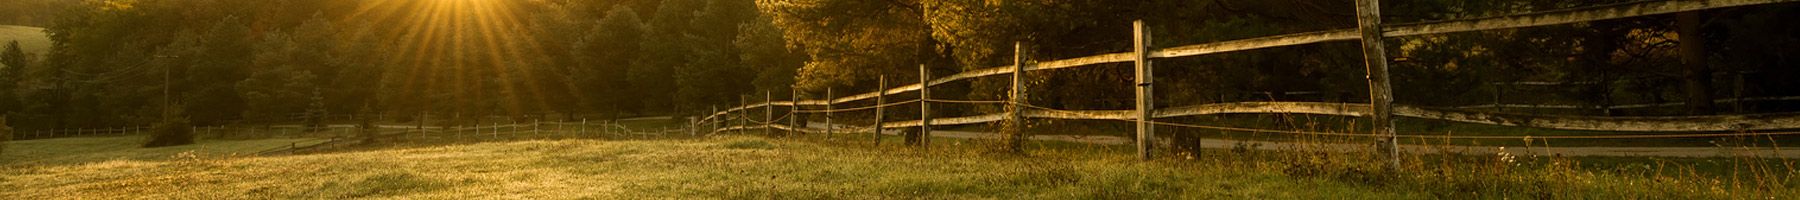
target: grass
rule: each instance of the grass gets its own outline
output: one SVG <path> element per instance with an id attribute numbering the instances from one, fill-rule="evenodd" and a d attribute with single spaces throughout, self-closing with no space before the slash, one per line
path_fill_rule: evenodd
<path id="1" fill-rule="evenodd" d="M 42 30 L 44 28 L 24 26 L 0 25 L 0 45 L 4 45 L 12 41 L 18 41 L 23 49 L 26 53 L 41 56 L 45 54 L 51 46 L 51 42 Z M 1 49 L 5 46 L 0 46 Z"/>
<path id="2" fill-rule="evenodd" d="M 1366 118 L 1334 116 L 1294 114 L 1290 115 L 1274 114 L 1233 114 L 1229 115 L 1190 117 L 1164 120 L 1172 122 L 1201 125 L 1279 130 L 1296 130 L 1353 133 L 1366 133 L 1370 129 Z M 1396 131 L 1406 135 L 1510 136 L 1545 135 L 1650 135 L 1671 133 L 1562 130 L 1538 128 L 1503 126 L 1406 118 L 1400 118 L 1396 120 Z M 1654 138 L 1625 140 L 1611 139 L 1559 139 L 1550 142 L 1559 147 L 1716 147 L 1725 142 L 1748 143 L 1764 146 L 1775 144 L 1800 144 L 1800 137 L 1788 136 L 1776 136 L 1769 138 L 1747 141 L 1736 141 L 1732 138 Z M 1038 125 L 1031 130 L 1034 134 L 1131 136 L 1134 131 L 1134 123 L 1122 121 L 1070 120 L 1035 120 Z M 1313 136 L 1225 131 L 1167 126 L 1158 126 L 1158 134 L 1191 134 L 1205 137 L 1260 141 L 1293 141 L 1313 139 Z M 1528 146 L 1523 139 L 1462 139 L 1449 142 L 1455 145 L 1484 146 Z M 955 127 L 957 130 L 980 131 L 991 131 L 996 129 L 980 125 Z M 1416 141 L 1402 139 L 1401 143 L 1420 144 Z"/>
<path id="3" fill-rule="evenodd" d="M 157 148 L 141 148 L 146 136 L 135 135 L 129 136 L 95 137 L 83 137 L 14 141 L 7 142 L 7 149 L 0 156 L 0 162 L 9 165 L 57 165 L 113 161 L 160 161 L 183 152 L 217 156 L 249 155 L 265 150 L 292 145 L 309 145 L 323 142 L 326 140 L 311 138 L 267 139 L 253 140 L 199 140 L 197 144 Z"/>
<path id="4" fill-rule="evenodd" d="M 521 198 L 530 199 L 696 199 L 877 199 L 900 198 L 949 199 L 986 198 L 1069 199 L 1491 199 L 1522 198 L 1662 199 L 1757 199 L 1797 194 L 1792 186 L 1757 188 L 1726 179 L 1643 170 L 1619 171 L 1582 169 L 1576 161 L 1534 157 L 1504 162 L 1489 156 L 1435 158 L 1419 156 L 1407 162 L 1407 174 L 1381 170 L 1364 155 L 1305 152 L 1237 152 L 1228 156 L 1200 156 L 1189 159 L 1162 159 L 1149 162 L 1136 161 L 1125 147 L 1050 143 L 1035 147 L 1029 156 L 994 153 L 983 140 L 937 140 L 934 149 L 922 150 L 885 143 L 880 147 L 868 147 L 865 140 L 831 140 L 811 135 L 779 139 L 739 136 L 725 136 L 685 140 L 540 140 L 371 149 L 306 155 L 262 157 L 220 155 L 218 151 L 145 151 L 125 149 L 80 150 L 89 154 L 129 155 L 146 159 L 108 159 L 104 157 L 71 157 L 64 162 L 6 166 L 0 173 L 0 196 L 15 199 L 81 198 L 220 199 L 358 198 L 415 199 Z M 108 142 L 130 142 L 106 138 L 75 138 L 18 148 L 49 152 Z"/>

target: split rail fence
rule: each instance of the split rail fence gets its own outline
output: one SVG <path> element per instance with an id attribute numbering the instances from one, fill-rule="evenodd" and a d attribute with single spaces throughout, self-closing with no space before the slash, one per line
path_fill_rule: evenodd
<path id="1" fill-rule="evenodd" d="M 842 97 L 826 94 L 833 98 L 804 100 L 795 95 L 787 101 L 775 101 L 773 94 L 764 93 L 764 101 L 716 111 L 700 120 L 696 125 L 709 127 L 711 131 L 776 130 L 824 133 L 871 133 L 877 142 L 887 129 L 917 128 L 922 140 L 919 145 L 928 147 L 932 126 L 963 125 L 1030 119 L 1117 120 L 1135 123 L 1137 130 L 1135 141 L 1140 159 L 1149 159 L 1152 144 L 1157 138 L 1154 129 L 1157 125 L 1248 132 L 1362 137 L 1371 137 L 1381 141 L 1380 151 L 1392 155 L 1394 161 L 1389 165 L 1398 165 L 1398 138 L 1467 139 L 1577 138 L 1588 139 L 1660 138 L 1792 135 L 1800 132 L 1771 132 L 1800 128 L 1800 113 L 1655 117 L 1614 117 L 1538 115 L 1471 111 L 1462 109 L 1393 105 L 1382 38 L 1534 27 L 1735 7 L 1787 3 L 1796 0 L 1685 0 L 1645 1 L 1469 19 L 1399 24 L 1381 24 L 1377 0 L 1357 0 L 1358 28 L 1280 35 L 1155 49 L 1147 26 L 1141 21 L 1134 23 L 1133 51 L 1031 63 L 1015 51 L 1014 64 L 963 72 L 933 79 L 925 66 L 920 66 L 920 79 L 917 83 L 889 88 L 885 76 L 881 77 L 878 91 Z M 1369 74 L 1371 104 L 1308 102 L 1245 102 L 1159 107 L 1154 105 L 1152 63 L 1154 59 L 1198 56 L 1267 48 L 1303 45 L 1339 41 L 1361 41 Z M 1031 105 L 1022 100 L 1027 89 L 1019 86 L 1023 72 L 1092 66 L 1111 63 L 1134 63 L 1136 76 L 1135 110 L 1067 110 Z M 1162 118 L 1239 113 L 1278 114 L 1309 114 L 1370 117 L 1375 123 L 1373 133 L 1348 133 L 1258 129 L 1174 123 L 1155 120 Z M 1438 135 L 1400 135 L 1393 130 L 1392 116 L 1506 126 L 1573 130 L 1663 132 L 1670 134 L 1633 135 L 1460 136 Z M 955 81 L 1012 74 L 1012 91 L 1008 100 L 972 101 L 933 99 L 930 94 L 931 87 Z M 1006 106 L 1008 111 L 968 116 L 935 118 L 931 109 L 933 104 L 985 104 Z M 871 110 L 876 113 L 872 123 L 846 127 L 832 122 L 831 114 Z M 884 111 L 916 102 L 919 118 L 903 121 L 886 120 Z M 824 128 L 800 127 L 793 114 L 823 114 L 826 121 Z M 874 100 L 871 106 L 842 108 L 838 105 Z M 904 92 L 917 92 L 917 98 L 893 96 Z M 774 116 L 776 107 L 785 107 L 786 116 Z M 752 116 L 755 110 L 761 110 L 762 116 Z"/>

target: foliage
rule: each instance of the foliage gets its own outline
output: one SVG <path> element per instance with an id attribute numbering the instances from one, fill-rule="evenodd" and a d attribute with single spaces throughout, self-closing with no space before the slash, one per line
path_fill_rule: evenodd
<path id="1" fill-rule="evenodd" d="M 1035 0 L 1025 1 L 924 0 L 875 1 L 849 0 L 420 1 L 356 0 L 233 1 L 225 0 L 74 1 L 29 21 L 44 21 L 53 49 L 0 76 L 16 80 L 0 81 L 0 101 L 17 99 L 0 110 L 16 112 L 21 130 L 118 126 L 156 122 L 159 105 L 180 103 L 196 125 L 265 120 L 303 113 L 351 113 L 368 104 L 372 114 L 483 116 L 495 115 L 598 114 L 608 119 L 641 115 L 686 115 L 735 104 L 739 96 L 772 93 L 819 99 L 828 88 L 842 96 L 872 91 L 877 78 L 885 76 L 897 85 L 913 82 L 921 65 L 938 76 L 1013 64 L 1014 51 L 1025 52 L 1026 63 L 1128 51 L 1132 21 L 1146 21 L 1156 48 L 1353 27 L 1351 1 L 1178 1 Z M 1654 16 L 1564 25 L 1389 39 L 1397 101 L 1407 105 L 1460 106 L 1490 103 L 1604 105 L 1660 103 L 1692 100 L 1680 83 L 1693 81 L 1677 63 L 1679 38 L 1669 17 Z M 1159 105 L 1254 101 L 1362 102 L 1367 90 L 1358 46 L 1350 41 L 1157 60 Z M 1792 66 L 1793 28 L 1784 24 L 1797 5 L 1768 5 L 1705 12 L 1706 57 L 1715 72 L 1747 72 L 1742 92 L 1749 97 L 1794 95 Z M 1131 74 L 1123 64 L 1026 73 L 1032 103 L 1067 109 L 1119 109 L 1129 106 Z M 1470 18 L 1615 3 L 1620 1 L 1387 1 L 1384 21 L 1398 23 Z M 937 99 L 995 99 L 1007 96 L 1008 80 L 983 79 L 940 86 Z M 1593 108 L 1575 114 L 1664 115 L 1685 113 L 1670 109 L 1646 109 L 1608 113 Z M 1496 82 L 1599 83 L 1537 88 L 1497 87 Z M 1792 107 L 1749 104 L 1744 113 L 1786 111 Z M 992 105 L 942 112 L 950 116 L 1001 109 Z M 1717 81 L 1705 90 L 1737 92 L 1732 81 Z M 169 102 L 161 102 L 163 87 L 170 89 Z"/>
<path id="2" fill-rule="evenodd" d="M 152 127 L 152 132 L 149 140 L 143 144 L 143 147 L 150 148 L 187 145 L 195 143 L 195 138 L 192 132 L 193 128 L 192 124 L 184 117 L 178 117 L 176 118 L 167 120 Z"/>

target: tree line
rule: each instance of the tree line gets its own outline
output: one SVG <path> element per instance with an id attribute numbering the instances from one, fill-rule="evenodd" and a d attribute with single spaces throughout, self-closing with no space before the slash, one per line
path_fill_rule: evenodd
<path id="1" fill-rule="evenodd" d="M 916 80 L 919 65 L 938 75 L 1011 64 L 1015 43 L 1033 60 L 1051 60 L 1130 50 L 1130 22 L 1141 19 L 1151 25 L 1159 47 L 1354 27 L 1353 1 L 1028 0 L 1024 1 L 940 0 L 502 0 L 473 1 L 333 0 L 242 1 L 230 0 L 91 0 L 62 2 L 44 25 L 55 45 L 47 55 L 6 57 L 6 70 L 0 72 L 0 106 L 19 127 L 26 129 L 116 126 L 157 122 L 163 118 L 162 104 L 175 105 L 175 114 L 199 124 L 329 114 L 366 114 L 462 116 L 581 115 L 607 117 L 650 115 L 693 115 L 737 104 L 741 96 L 773 93 L 779 100 L 791 93 L 816 100 L 832 89 L 838 96 L 875 90 L 878 76 L 897 84 Z M 1713 99 L 1744 93 L 1755 96 L 1799 95 L 1796 67 L 1799 26 L 1800 5 L 1782 4 L 1554 26 L 1389 39 L 1397 99 L 1402 104 L 1449 106 L 1489 103 L 1508 90 L 1529 98 L 1511 97 L 1510 101 L 1596 105 L 1654 102 L 1689 102 L 1689 107 L 1612 112 L 1582 111 L 1571 114 L 1676 115 L 1793 110 L 1792 104 L 1761 104 L 1745 112 L 1709 106 Z M 1157 61 L 1160 105 L 1248 101 L 1367 101 L 1358 44 L 1342 42 Z M 1112 65 L 1027 73 L 1032 104 L 1072 109 L 1120 109 L 1130 107 L 1129 66 Z M 1383 1 L 1383 22 L 1398 23 L 1459 19 L 1619 3 L 1626 1 L 1454 0 L 1450 1 Z M 941 99 L 1003 99 L 1010 84 L 1004 79 L 983 79 L 934 89 Z M 1505 87 L 1507 82 L 1561 82 L 1549 87 Z M 1735 73 L 1747 74 L 1745 81 L 1731 81 Z M 945 112 L 977 112 L 980 108 Z"/>

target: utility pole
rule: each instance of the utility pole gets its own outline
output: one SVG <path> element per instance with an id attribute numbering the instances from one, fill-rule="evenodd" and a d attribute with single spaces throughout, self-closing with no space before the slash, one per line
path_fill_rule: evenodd
<path id="1" fill-rule="evenodd" d="M 174 116 L 171 115 L 172 101 L 171 93 L 172 89 L 172 66 L 164 66 L 164 73 L 163 100 L 162 113 L 163 119 L 165 124 L 172 122 Z M 155 56 L 155 58 L 179 58 L 176 56 L 162 56 Z"/>

